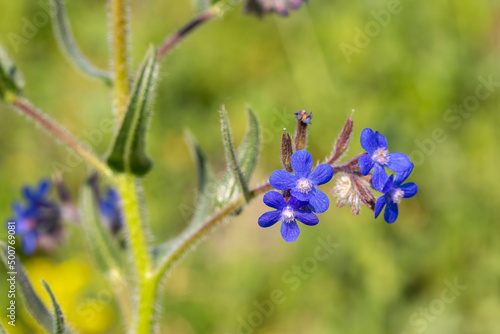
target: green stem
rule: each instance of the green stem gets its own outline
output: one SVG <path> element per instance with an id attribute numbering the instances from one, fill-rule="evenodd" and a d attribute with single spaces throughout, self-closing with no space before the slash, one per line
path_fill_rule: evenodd
<path id="1" fill-rule="evenodd" d="M 113 180 L 113 173 L 103 161 L 93 152 L 85 146 L 58 124 L 33 106 L 26 99 L 16 96 L 9 96 L 8 102 L 10 102 L 13 107 L 32 120 L 58 139 L 71 148 L 89 164 L 95 168 L 101 174 L 111 180 Z"/>
<path id="2" fill-rule="evenodd" d="M 220 6 L 216 5 L 204 11 L 190 21 L 184 26 L 175 33 L 164 40 L 164 42 L 158 47 L 157 54 L 157 59 L 159 60 L 163 58 L 190 33 L 215 16 L 220 10 Z"/>
<path id="3" fill-rule="evenodd" d="M 113 62 L 114 84 L 114 105 L 116 112 L 117 124 L 121 124 L 126 111 L 128 99 L 129 91 L 128 58 L 128 25 L 126 3 L 127 0 L 111 0 L 111 19 L 112 41 Z"/>
<path id="4" fill-rule="evenodd" d="M 180 258 L 207 233 L 209 232 L 221 222 L 222 222 L 224 218 L 237 210 L 246 203 L 245 198 L 242 196 L 227 205 L 201 225 L 185 239 L 181 242 L 170 252 L 166 258 L 155 271 L 154 278 L 157 284 L 160 282 L 164 275 L 172 266 Z M 267 191 L 273 189 L 268 182 L 251 190 L 250 193 L 249 200 L 250 200 Z"/>
<path id="5" fill-rule="evenodd" d="M 136 309 L 134 313 L 135 317 L 133 320 L 132 333 L 150 333 L 152 329 L 156 291 L 156 283 L 153 276 L 152 260 L 150 254 L 147 242 L 147 232 L 143 224 L 138 200 L 135 177 L 128 175 L 122 175 L 117 178 L 117 185 L 122 197 L 123 212 L 128 233 L 130 250 L 132 254 L 136 274 L 137 284 L 137 293 L 138 297 Z"/>

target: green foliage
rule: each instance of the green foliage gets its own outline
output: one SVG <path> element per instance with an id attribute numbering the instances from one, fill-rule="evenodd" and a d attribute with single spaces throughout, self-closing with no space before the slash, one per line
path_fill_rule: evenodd
<path id="1" fill-rule="evenodd" d="M 112 79 L 110 74 L 94 66 L 83 54 L 79 48 L 73 36 L 64 6 L 64 0 L 51 0 L 52 4 L 52 10 L 51 17 L 54 34 L 60 48 L 72 65 L 73 65 L 83 73 L 91 77 L 98 78 L 108 85 L 112 85 Z"/>
<path id="2" fill-rule="evenodd" d="M 24 86 L 24 81 L 21 74 L 1 44 L 0 45 L 0 99 L 6 99 L 6 93 L 16 94 L 20 93 L 20 92 Z"/>
<path id="3" fill-rule="evenodd" d="M 116 240 L 112 236 L 109 230 L 105 227 L 100 218 L 96 203 L 96 199 L 93 195 L 91 187 L 87 184 L 82 187 L 80 195 L 80 210 L 82 214 L 82 225 L 90 251 L 94 259 L 94 261 L 103 272 L 108 273 L 113 270 L 116 270 L 122 268 L 123 259 Z"/>
<path id="4" fill-rule="evenodd" d="M 154 47 L 151 47 L 147 53 L 143 62 L 138 72 L 128 105 L 125 117 L 121 126 L 115 138 L 112 150 L 107 160 L 109 166 L 119 172 L 124 172 L 133 174 L 139 176 L 143 176 L 150 171 L 153 165 L 152 160 L 146 155 L 146 139 L 151 113 L 151 105 L 154 95 L 154 91 L 156 84 L 157 69 L 156 52 Z"/>
<path id="5" fill-rule="evenodd" d="M 15 258 L 16 276 L 16 286 L 23 300 L 24 307 L 40 326 L 44 328 L 48 332 L 53 332 L 53 327 L 54 321 L 52 315 L 38 295 L 37 295 L 25 270 L 17 255 Z M 0 256 L 4 265 L 6 270 L 9 271 L 8 266 L 8 246 L 2 242 L 0 244 L 2 249 Z"/>
<path id="6" fill-rule="evenodd" d="M 44 288 L 49 295 L 54 309 L 54 313 L 53 318 L 54 318 L 53 329 L 52 333 L 55 334 L 60 334 L 67 333 L 65 323 L 64 316 L 60 307 L 50 287 L 47 283 L 46 281 L 42 280 L 42 284 Z"/>

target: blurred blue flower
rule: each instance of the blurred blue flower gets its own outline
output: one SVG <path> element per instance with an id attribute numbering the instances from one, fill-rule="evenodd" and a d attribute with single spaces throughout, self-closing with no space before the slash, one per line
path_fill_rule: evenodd
<path id="1" fill-rule="evenodd" d="M 278 170 L 272 173 L 270 177 L 270 183 L 275 189 L 282 190 L 290 190 L 291 195 L 301 202 L 309 202 L 309 208 L 316 213 L 324 213 L 329 207 L 329 200 L 327 195 L 315 187 L 327 183 L 332 179 L 334 172 L 332 167 L 327 164 L 322 164 L 318 166 L 311 172 L 313 165 L 312 155 L 307 151 L 303 150 L 299 150 L 292 155 L 291 164 L 295 174 L 292 174 L 284 170 Z"/>
<path id="2" fill-rule="evenodd" d="M 99 211 L 104 222 L 113 234 L 118 233 L 122 229 L 123 225 L 123 219 L 122 212 L 119 195 L 117 191 L 109 187 L 104 198 L 99 198 L 98 201 Z"/>
<path id="3" fill-rule="evenodd" d="M 41 246 L 46 249 L 52 249 L 60 235 L 62 228 L 60 207 L 48 198 L 51 186 L 50 181 L 46 180 L 39 181 L 38 187 L 32 188 L 25 186 L 22 191 L 26 203 L 24 205 L 18 202 L 13 203 L 14 218 L 9 221 L 15 221 L 16 231 L 16 235 L 22 236 L 22 248 L 25 254 L 29 255 L 34 253 L 37 247 Z"/>
<path id="4" fill-rule="evenodd" d="M 398 205 L 403 198 L 410 198 L 416 195 L 418 187 L 415 183 L 409 182 L 402 184 L 408 177 L 411 173 L 413 169 L 413 163 L 406 171 L 396 174 L 395 179 L 393 175 L 387 177 L 382 187 L 377 189 L 377 190 L 385 194 L 379 197 L 375 205 L 375 218 L 377 218 L 385 205 L 384 218 L 387 223 L 391 223 L 395 222 L 398 216 Z"/>
<path id="5" fill-rule="evenodd" d="M 319 223 L 319 219 L 315 214 L 308 210 L 301 210 L 309 203 L 300 201 L 293 197 L 289 198 L 287 203 L 280 192 L 270 191 L 264 195 L 263 201 L 268 206 L 277 210 L 264 213 L 264 214 L 259 217 L 258 224 L 262 227 L 269 227 L 273 225 L 278 221 L 282 221 L 281 230 L 281 235 L 286 242 L 292 242 L 296 240 L 300 234 L 300 230 L 297 224 L 296 219 L 306 225 L 313 226 Z"/>
<path id="6" fill-rule="evenodd" d="M 361 146 L 367 151 L 368 155 L 364 155 L 359 158 L 358 164 L 363 175 L 368 175 L 373 167 L 372 183 L 376 189 L 383 187 L 387 177 L 384 167 L 385 167 L 397 173 L 404 172 L 410 168 L 412 164 L 408 156 L 402 153 L 389 153 L 386 138 L 377 131 L 374 133 L 372 129 L 367 128 L 362 131 L 360 142 L 361 140 Z"/>
<path id="7" fill-rule="evenodd" d="M 265 13 L 274 12 L 278 14 L 283 16 L 287 16 L 290 9 L 296 9 L 300 7 L 302 3 L 309 1 L 307 0 L 247 0 L 245 7 L 245 12 L 250 14 L 254 14 L 260 17 Z"/>

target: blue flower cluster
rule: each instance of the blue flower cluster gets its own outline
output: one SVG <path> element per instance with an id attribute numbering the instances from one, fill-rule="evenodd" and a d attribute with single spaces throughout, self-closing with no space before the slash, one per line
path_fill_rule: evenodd
<path id="1" fill-rule="evenodd" d="M 43 243 L 45 248 L 51 247 L 61 230 L 61 211 L 59 206 L 48 198 L 51 187 L 50 181 L 46 180 L 41 180 L 37 187 L 31 188 L 27 186 L 23 187 L 22 193 L 26 203 L 24 205 L 19 202 L 13 202 L 14 217 L 9 221 L 14 221 L 16 227 L 15 231 L 17 235 L 22 237 L 22 248 L 25 254 L 29 255 L 35 252 L 39 243 Z"/>
<path id="2" fill-rule="evenodd" d="M 361 146 L 366 150 L 367 154 L 360 157 L 358 162 L 362 175 L 368 175 L 373 168 L 372 181 L 373 187 L 384 195 L 378 197 L 375 207 L 375 218 L 377 218 L 385 205 L 384 218 L 387 223 L 391 223 L 395 222 L 398 216 L 398 205 L 403 198 L 409 198 L 415 196 L 418 190 L 417 186 L 414 182 L 403 183 L 409 176 L 413 170 L 414 166 L 406 154 L 400 153 L 389 153 L 386 138 L 377 131 L 375 133 L 371 128 L 367 128 L 362 131 L 361 138 Z M 384 169 L 386 168 L 396 173 L 396 174 L 389 177 Z"/>
<path id="3" fill-rule="evenodd" d="M 311 155 L 308 151 L 302 150 L 294 152 L 291 158 L 291 165 L 294 172 L 293 174 L 285 170 L 277 170 L 272 173 L 270 177 L 270 182 L 271 186 L 278 190 L 282 190 L 284 195 L 274 191 L 266 193 L 264 197 L 264 203 L 275 210 L 264 214 L 259 218 L 258 222 L 261 227 L 268 227 L 274 225 L 277 221 L 282 221 L 281 232 L 283 239 L 288 242 L 293 242 L 298 238 L 300 231 L 296 221 L 297 220 L 308 226 L 316 225 L 319 221 L 315 213 L 324 213 L 329 207 L 329 199 L 326 194 L 316 188 L 318 186 L 327 183 L 332 179 L 334 172 L 333 167 L 327 164 L 322 164 L 318 166 L 313 170 L 313 160 Z"/>

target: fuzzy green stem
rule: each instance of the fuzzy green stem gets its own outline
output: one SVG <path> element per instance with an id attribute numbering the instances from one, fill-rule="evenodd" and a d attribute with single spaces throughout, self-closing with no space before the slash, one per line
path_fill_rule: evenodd
<path id="1" fill-rule="evenodd" d="M 153 275 L 152 261 L 147 242 L 147 232 L 142 220 L 137 193 L 136 182 L 135 178 L 130 175 L 122 175 L 117 178 L 117 185 L 122 197 L 123 212 L 128 233 L 130 250 L 132 254 L 136 274 L 138 299 L 131 330 L 132 333 L 142 333 L 146 334 L 152 332 L 153 323 L 154 309 L 156 294 L 156 284 Z"/>
<path id="2" fill-rule="evenodd" d="M 85 146 L 58 124 L 33 106 L 26 99 L 16 96 L 9 96 L 8 102 L 10 102 L 12 106 L 51 134 L 65 144 L 71 148 L 89 164 L 104 176 L 113 181 L 113 173 L 101 159 L 93 152 Z"/>
<path id="3" fill-rule="evenodd" d="M 117 120 L 117 124 L 121 124 L 126 111 L 128 99 L 129 91 L 128 57 L 129 53 L 128 46 L 128 25 L 126 3 L 127 0 L 111 0 L 111 12 L 112 48 L 113 58 L 112 62 L 113 66 L 114 82 L 114 104 Z"/>
<path id="4" fill-rule="evenodd" d="M 183 258 L 181 257 L 206 234 L 223 221 L 225 217 L 236 211 L 246 203 L 245 198 L 242 196 L 227 205 L 210 218 L 205 222 L 199 226 L 195 232 L 191 234 L 171 251 L 167 258 L 161 264 L 156 270 L 154 276 L 157 285 L 166 273 L 178 259 Z M 250 193 L 249 200 L 250 200 L 267 191 L 273 189 L 268 182 L 251 190 Z"/>

